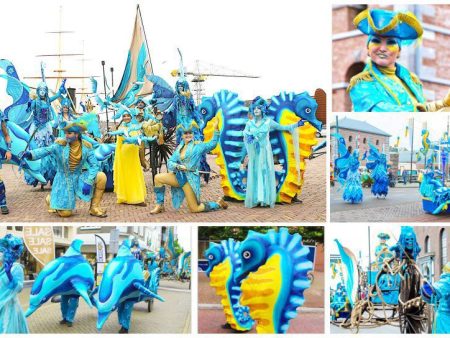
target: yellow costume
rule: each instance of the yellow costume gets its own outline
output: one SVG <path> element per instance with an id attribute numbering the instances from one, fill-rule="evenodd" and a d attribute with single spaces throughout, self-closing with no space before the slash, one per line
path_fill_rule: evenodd
<path id="1" fill-rule="evenodd" d="M 133 144 L 123 144 L 124 138 L 123 136 L 118 136 L 117 139 L 114 163 L 114 191 L 117 197 L 117 203 L 136 204 L 141 204 L 145 203 L 146 189 L 143 172 L 139 156 L 140 146 Z M 139 131 L 132 131 L 129 136 L 134 136 L 139 135 Z M 128 126 L 125 125 L 120 127 L 121 130 L 128 129 Z"/>

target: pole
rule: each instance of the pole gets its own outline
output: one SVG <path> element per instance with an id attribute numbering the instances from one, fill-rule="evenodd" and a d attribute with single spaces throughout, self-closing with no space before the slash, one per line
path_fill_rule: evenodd
<path id="1" fill-rule="evenodd" d="M 113 77 L 114 72 L 114 68 L 112 67 L 110 67 L 111 77 L 112 96 L 114 96 L 114 75 Z M 116 114 L 114 114 L 113 117 L 114 126 L 116 127 Z"/>
<path id="2" fill-rule="evenodd" d="M 105 105 L 106 118 L 107 126 L 107 132 L 109 132 L 110 131 L 109 126 L 108 106 L 107 102 L 106 91 L 106 82 L 105 65 L 105 61 L 102 60 L 101 62 L 103 71 L 103 77 L 104 87 Z"/>
<path id="3" fill-rule="evenodd" d="M 412 173 L 413 157 L 414 139 L 414 118 L 412 118 L 411 129 L 411 148 L 410 165 L 410 174 L 409 179 L 410 185 L 412 182 Z"/>
<path id="4" fill-rule="evenodd" d="M 369 285 L 370 285 L 372 281 L 371 270 L 371 253 L 370 230 L 370 226 L 368 226 L 368 240 L 369 256 L 369 260 L 368 275 Z"/>

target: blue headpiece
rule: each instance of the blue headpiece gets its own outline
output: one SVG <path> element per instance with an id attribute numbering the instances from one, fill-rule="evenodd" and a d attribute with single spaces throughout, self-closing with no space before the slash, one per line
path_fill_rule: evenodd
<path id="1" fill-rule="evenodd" d="M 384 233 L 379 233 L 377 237 L 380 239 L 385 240 L 389 240 L 390 238 L 390 236 L 388 234 Z"/>
<path id="2" fill-rule="evenodd" d="M 269 105 L 267 101 L 261 97 L 259 96 L 255 97 L 249 107 L 249 110 L 252 115 L 254 115 L 254 109 L 258 107 L 261 109 L 263 115 L 265 115 L 267 114 Z"/>
<path id="3" fill-rule="evenodd" d="M 66 97 L 62 99 L 61 102 L 61 107 L 66 107 L 71 108 L 71 103 L 68 97 Z"/>
<path id="4" fill-rule="evenodd" d="M 83 121 L 74 121 L 72 122 L 62 122 L 60 128 L 67 132 L 73 132 L 81 134 L 87 130 L 86 123 Z"/>
<path id="5" fill-rule="evenodd" d="M 420 252 L 421 249 L 417 241 L 415 232 L 412 226 L 401 226 L 401 233 L 397 244 L 400 248 L 399 252 L 399 258 L 401 259 L 405 258 L 407 252 L 411 259 L 415 260 Z"/>
<path id="6" fill-rule="evenodd" d="M 36 89 L 36 93 L 39 98 L 39 93 L 42 88 L 45 92 L 45 97 L 48 97 L 48 87 L 46 83 L 44 82 L 40 82 L 37 87 Z"/>
<path id="7" fill-rule="evenodd" d="M 423 34 L 423 29 L 421 24 L 412 12 L 397 12 L 375 8 L 367 9 L 358 14 L 353 21 L 354 26 L 365 34 L 370 36 L 391 37 L 400 40 L 402 43 L 409 44 L 416 40 L 421 38 Z"/>
<path id="8" fill-rule="evenodd" d="M 22 239 L 11 234 L 7 234 L 6 236 L 0 239 L 0 250 L 3 254 L 3 262 L 11 264 L 18 260 L 21 255 L 22 255 L 24 248 L 23 240 Z"/>

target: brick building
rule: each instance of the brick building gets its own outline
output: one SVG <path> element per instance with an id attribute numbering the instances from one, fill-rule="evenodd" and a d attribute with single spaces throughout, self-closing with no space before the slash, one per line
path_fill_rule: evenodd
<path id="1" fill-rule="evenodd" d="M 340 134 L 344 137 L 347 147 L 350 151 L 354 150 L 357 146 L 356 142 L 358 141 L 358 148 L 361 156 L 369 147 L 369 142 L 375 146 L 381 153 L 384 147 L 386 153 L 389 149 L 389 139 L 391 135 L 376 127 L 366 122 L 346 117 L 338 120 L 338 128 L 336 128 L 336 121 L 332 121 L 330 124 L 330 130 L 331 136 L 338 129 Z M 333 137 L 330 143 L 330 157 L 333 162 L 337 155 L 335 148 L 336 143 Z M 365 161 L 361 161 L 361 166 L 365 165 Z"/>
<path id="2" fill-rule="evenodd" d="M 422 249 L 418 257 L 417 261 L 423 275 L 430 281 L 434 281 L 438 280 L 444 265 L 448 262 L 448 258 L 450 255 L 450 248 L 449 241 L 450 227 L 438 226 L 415 226 L 414 229 L 416 233 L 418 242 Z"/>
<path id="3" fill-rule="evenodd" d="M 410 46 L 402 49 L 399 63 L 405 66 L 411 71 L 418 75 L 424 86 L 424 94 L 427 100 L 436 100 L 444 97 L 450 86 L 450 38 L 450 5 L 410 5 L 372 6 L 386 9 L 403 11 L 407 10 L 413 12 L 418 19 L 422 22 L 424 30 L 423 41 L 417 48 Z M 346 112 L 351 111 L 351 102 L 346 90 L 350 79 L 363 70 L 367 56 L 367 51 L 366 47 L 367 37 L 354 27 L 352 21 L 357 14 L 368 7 L 366 5 L 333 5 L 333 38 L 333 72 L 332 77 L 333 81 L 332 106 L 334 112 Z"/>

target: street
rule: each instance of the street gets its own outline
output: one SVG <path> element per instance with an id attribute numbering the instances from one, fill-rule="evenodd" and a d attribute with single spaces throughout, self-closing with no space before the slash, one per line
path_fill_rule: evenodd
<path id="1" fill-rule="evenodd" d="M 147 303 L 143 302 L 135 304 L 131 319 L 130 333 L 191 333 L 191 293 L 189 289 L 189 283 L 185 283 L 161 280 L 160 287 L 158 293 L 165 299 L 165 303 L 155 300 L 152 312 L 148 314 L 147 307 Z M 79 304 L 73 327 L 58 324 L 61 319 L 60 304 L 48 302 L 41 306 L 37 311 L 27 318 L 30 333 L 113 333 L 118 333 L 120 326 L 117 319 L 117 312 L 112 313 L 106 322 L 101 332 L 96 330 L 97 312 L 95 308 L 90 309 L 81 297 Z M 28 307 L 29 301 L 29 295 L 31 288 L 27 287 L 22 290 L 19 297 L 22 309 L 25 311 Z"/>
<path id="2" fill-rule="evenodd" d="M 370 188 L 363 188 L 363 201 L 359 204 L 353 204 L 347 203 L 342 199 L 343 189 L 336 185 L 330 189 L 330 216 L 331 222 L 386 222 L 390 221 L 415 222 L 446 222 L 450 221 L 449 217 L 445 215 L 436 215 L 426 214 L 422 208 L 422 199 L 419 190 L 418 184 L 412 184 L 405 187 L 400 184 L 394 188 L 390 188 L 386 199 L 382 198 L 378 199 L 371 194 Z"/>
<path id="3" fill-rule="evenodd" d="M 1 175 L 5 183 L 7 200 L 10 214 L 0 216 L 1 221 L 8 222 L 160 222 L 259 222 L 263 221 L 272 222 L 294 221 L 315 222 L 324 222 L 326 218 L 326 189 L 325 156 L 320 156 L 312 160 L 307 160 L 303 188 L 300 197 L 302 203 L 286 205 L 277 205 L 273 208 L 259 208 L 247 209 L 242 202 L 230 202 L 227 210 L 194 214 L 189 212 L 185 203 L 178 211 L 171 206 L 170 189 L 166 189 L 165 202 L 166 213 L 151 216 L 150 212 L 154 205 L 154 197 L 150 172 L 144 173 L 148 191 L 146 207 L 118 204 L 116 202 L 115 193 L 109 192 L 104 194 L 102 206 L 107 209 L 108 217 L 104 218 L 93 217 L 89 215 L 89 204 L 79 201 L 74 215 L 68 218 L 62 218 L 54 214 L 48 213 L 45 201 L 46 195 L 50 193 L 50 187 L 45 187 L 44 191 L 37 187 L 28 186 L 24 183 L 23 174 L 18 172 L 18 167 L 6 164 L 1 171 Z M 222 191 L 219 174 L 213 174 L 209 184 L 201 187 L 201 201 L 217 201 L 222 195 Z M 214 173 L 219 173 L 219 168 L 215 162 L 215 156 L 208 155 L 208 161 Z"/>

